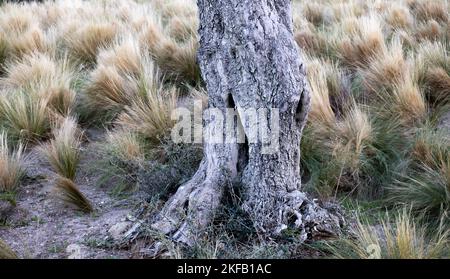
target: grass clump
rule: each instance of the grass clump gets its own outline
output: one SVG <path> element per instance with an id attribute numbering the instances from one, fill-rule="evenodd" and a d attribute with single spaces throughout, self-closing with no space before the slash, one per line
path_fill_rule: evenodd
<path id="1" fill-rule="evenodd" d="M 75 178 L 79 161 L 81 141 L 82 134 L 78 128 L 75 119 L 71 117 L 66 117 L 63 121 L 61 125 L 53 131 L 53 137 L 50 142 L 42 147 L 43 152 L 52 166 L 59 175 L 73 181 Z"/>
<path id="2" fill-rule="evenodd" d="M 420 133 L 417 137 L 412 148 L 412 157 L 407 170 L 398 174 L 398 177 L 393 184 L 388 187 L 388 200 L 395 204 L 404 205 L 406 204 L 411 206 L 414 212 L 419 212 L 424 215 L 433 219 L 444 219 L 448 224 L 450 217 L 450 143 L 448 138 L 440 132 L 433 131 L 428 128 Z"/>
<path id="3" fill-rule="evenodd" d="M 76 94 L 75 88 L 78 81 L 76 70 L 65 54 L 60 60 L 51 55 L 39 53 L 32 53 L 34 54 L 24 56 L 21 60 L 16 60 L 9 64 L 6 69 L 6 76 L 2 81 L 11 88 L 20 89 L 31 95 L 37 95 L 39 98 L 47 100 L 49 108 L 55 112 L 64 115 L 69 114 L 75 106 Z"/>
<path id="4" fill-rule="evenodd" d="M 48 111 L 48 101 L 37 96 L 28 94 L 20 90 L 21 91 L 6 92 L 0 96 L 0 124 L 14 140 L 23 140 L 23 141 L 35 143 L 47 137 L 51 127 L 52 118 Z"/>
<path id="5" fill-rule="evenodd" d="M 404 209 L 395 215 L 393 220 L 388 217 L 379 221 L 381 224 L 375 227 L 358 220 L 353 233 L 354 237 L 342 241 L 332 242 L 327 244 L 332 257 L 341 258 L 376 259 L 427 259 L 446 258 L 449 252 L 448 231 L 441 227 L 431 233 L 427 226 L 416 222 L 408 210 Z"/>
<path id="6" fill-rule="evenodd" d="M 20 143 L 17 148 L 13 150 L 8 143 L 7 135 L 3 130 L 0 134 L 0 192 L 8 192 L 6 193 L 14 192 L 19 185 L 21 179 L 24 173 L 22 163 L 23 165 L 23 147 Z"/>
<path id="7" fill-rule="evenodd" d="M 124 111 L 118 116 L 117 123 L 123 128 L 136 132 L 151 141 L 157 141 L 168 133 L 175 123 L 171 118 L 172 111 L 176 108 L 178 90 L 174 87 L 166 89 L 161 88 L 157 90 L 146 90 L 143 96 L 138 96 L 132 99 L 131 105 L 126 107 Z"/>
<path id="8" fill-rule="evenodd" d="M 82 26 L 68 32 L 65 37 L 65 43 L 73 57 L 79 61 L 90 64 L 94 64 L 99 50 L 106 47 L 112 43 L 118 32 L 118 25 L 108 22 L 87 22 Z"/>
<path id="9" fill-rule="evenodd" d="M 92 204 L 90 202 L 83 194 L 78 188 L 76 184 L 72 180 L 62 177 L 57 177 L 54 190 L 57 197 L 61 199 L 61 200 L 69 205 L 73 206 L 79 210 L 86 213 L 92 212 L 93 210 Z"/>

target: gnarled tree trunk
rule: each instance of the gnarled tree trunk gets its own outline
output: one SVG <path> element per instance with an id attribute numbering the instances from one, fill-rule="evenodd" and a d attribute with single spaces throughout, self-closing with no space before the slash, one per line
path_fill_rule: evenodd
<path id="1" fill-rule="evenodd" d="M 224 193 L 235 179 L 240 179 L 244 188 L 243 208 L 250 215 L 258 232 L 266 236 L 278 235 L 284 228 L 298 228 L 304 239 L 313 231 L 332 233 L 339 221 L 306 197 L 301 191 L 300 168 L 300 140 L 310 106 L 310 97 L 306 80 L 304 65 L 299 55 L 299 50 L 294 40 L 291 13 L 291 0 L 226 0 L 220 1 L 198 0 L 200 23 L 200 47 L 198 58 L 209 96 L 209 107 L 215 107 L 225 114 L 228 108 L 237 107 L 243 109 L 275 108 L 279 110 L 279 145 L 276 151 L 269 154 L 263 152 L 264 145 L 260 140 L 256 142 L 215 144 L 205 142 L 204 147 L 204 158 L 197 172 L 190 181 L 181 186 L 167 203 L 152 227 L 172 236 L 176 240 L 190 245 L 196 237 L 211 221 Z M 206 134 L 215 132 L 207 126 Z M 245 136 L 252 127 L 245 127 Z M 270 122 L 270 112 L 265 119 Z M 240 114 L 241 122 L 246 123 Z"/>

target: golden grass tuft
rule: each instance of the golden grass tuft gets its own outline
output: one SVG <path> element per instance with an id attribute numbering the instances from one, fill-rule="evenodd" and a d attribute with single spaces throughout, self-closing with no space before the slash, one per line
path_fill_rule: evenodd
<path id="1" fill-rule="evenodd" d="M 143 55 L 139 41 L 131 36 L 125 36 L 127 37 L 122 37 L 115 41 L 110 47 L 100 50 L 98 56 L 98 65 L 104 65 L 113 66 L 123 73 L 134 75 L 139 74 L 141 67 L 141 60 Z"/>
<path id="2" fill-rule="evenodd" d="M 331 106 L 326 74 L 322 67 L 324 62 L 318 59 L 307 61 L 307 75 L 309 83 L 311 90 L 311 110 L 309 116 L 309 121 L 319 123 L 328 127 L 332 127 L 336 124 L 336 119 L 335 115 Z"/>
<path id="3" fill-rule="evenodd" d="M 6 69 L 6 76 L 2 81 L 8 86 L 26 91 L 29 94 L 36 94 L 40 99 L 45 99 L 51 109 L 63 115 L 67 115 L 72 109 L 75 103 L 76 93 L 73 88 L 76 80 L 76 72 L 66 55 L 58 60 L 46 54 L 39 53 L 35 53 L 30 55 L 26 55 L 20 60 L 10 63 Z"/>
<path id="4" fill-rule="evenodd" d="M 318 26 L 324 23 L 326 19 L 325 17 L 324 10 L 326 10 L 325 6 L 318 3 L 313 3 L 307 2 L 303 5 L 303 9 L 302 11 L 304 16 L 308 21 L 316 26 Z"/>
<path id="5" fill-rule="evenodd" d="M 311 31 L 308 27 L 295 33 L 295 39 L 300 48 L 306 53 L 310 54 L 314 54 L 318 56 L 322 55 L 327 53 L 329 46 L 325 36 L 319 32 Z"/>
<path id="6" fill-rule="evenodd" d="M 395 85 L 393 92 L 392 99 L 392 116 L 396 115 L 401 119 L 404 124 L 409 124 L 419 123 L 426 119 L 427 113 L 427 105 L 423 95 L 421 91 L 416 82 L 414 82 L 411 77 L 406 77 L 401 83 Z"/>
<path id="7" fill-rule="evenodd" d="M 361 70 L 361 74 L 365 85 L 368 90 L 375 93 L 384 90 L 392 89 L 393 85 L 398 83 L 403 80 L 408 71 L 408 66 L 403 55 L 403 47 L 399 40 L 394 40 L 390 45 L 388 51 L 379 53 L 371 58 L 366 68 Z"/>
<path id="8" fill-rule="evenodd" d="M 413 10 L 419 20 L 423 21 L 430 20 L 434 20 L 442 22 L 447 22 L 449 18 L 447 3 L 444 1 L 421 1 L 413 5 Z"/>
<path id="9" fill-rule="evenodd" d="M 107 141 L 110 146 L 112 151 L 115 156 L 124 161 L 130 161 L 139 162 L 143 160 L 145 156 L 144 148 L 142 140 L 137 133 L 121 129 L 113 131 L 108 131 L 107 136 Z"/>
<path id="10" fill-rule="evenodd" d="M 430 127 L 426 127 L 426 128 L 418 134 L 413 143 L 411 157 L 414 162 L 425 165 L 432 168 L 440 169 L 441 167 L 447 159 L 446 157 L 450 154 L 449 150 L 450 142 L 450 138 L 446 137 L 441 131 L 433 131 Z"/>
<path id="11" fill-rule="evenodd" d="M 146 90 L 143 97 L 137 96 L 132 99 L 130 106 L 125 107 L 125 109 L 118 117 L 117 122 L 122 128 L 139 133 L 145 138 L 155 141 L 159 140 L 163 136 L 172 128 L 175 123 L 171 118 L 172 111 L 176 108 L 178 91 L 175 87 L 167 88 L 169 89 Z"/>
<path id="12" fill-rule="evenodd" d="M 24 11 L 24 9 L 18 6 L 11 3 L 3 5 L 0 17 L 0 28 L 4 30 L 7 34 L 19 34 L 24 32 L 31 26 L 33 22 L 33 18 L 32 14 L 28 11 Z"/>
<path id="13" fill-rule="evenodd" d="M 389 9 L 385 17 L 386 23 L 390 25 L 391 27 L 396 28 L 409 29 L 413 26 L 414 22 L 414 19 L 410 12 L 410 10 L 406 7 L 402 5 L 397 4 L 393 4 Z"/>
<path id="14" fill-rule="evenodd" d="M 373 139 L 373 129 L 368 115 L 363 111 L 354 103 L 352 108 L 347 112 L 343 120 L 338 123 L 337 131 L 340 141 L 335 148 L 335 152 L 339 157 L 338 159 L 355 171 L 360 167 L 360 159 L 367 145 L 371 143 Z"/>
<path id="15" fill-rule="evenodd" d="M 11 150 L 8 141 L 7 135 L 3 130 L 0 134 L 0 192 L 11 192 L 15 190 L 19 185 L 21 179 L 23 175 L 23 170 L 22 166 L 23 160 L 23 153 L 24 147 L 20 144 L 15 150 Z"/>
<path id="16" fill-rule="evenodd" d="M 436 231 L 430 233 L 427 227 L 421 224 L 416 223 L 408 210 L 405 209 L 395 215 L 394 220 L 387 217 L 387 220 L 381 220 L 381 227 L 376 228 L 358 219 L 357 225 L 354 232 L 356 238 L 344 241 L 341 246 L 336 246 L 331 249 L 333 255 L 338 258 L 382 259 L 430 259 L 443 258 L 447 256 L 448 248 L 448 232 L 443 227 L 439 227 Z"/>
<path id="17" fill-rule="evenodd" d="M 43 31 L 39 27 L 35 26 L 21 34 L 16 37 L 11 37 L 9 42 L 10 48 L 14 56 L 19 58 L 26 54 L 30 54 L 34 52 L 46 52 L 51 50 L 51 46 L 47 40 L 47 38 Z"/>
<path id="18" fill-rule="evenodd" d="M 147 26 L 141 37 L 142 44 L 149 49 L 152 56 L 165 75 L 173 79 L 185 81 L 190 83 L 199 81 L 200 77 L 200 70 L 197 61 L 197 56 L 198 42 L 196 36 L 191 37 L 186 39 L 182 42 L 177 42 L 166 34 L 155 23 Z"/>
<path id="19" fill-rule="evenodd" d="M 50 129 L 50 125 L 52 120 L 48 110 L 48 104 L 47 100 L 39 98 L 36 96 L 27 94 L 22 91 L 15 91 L 0 95 L 0 120 L 3 127 L 7 130 L 9 135 L 13 137 L 17 140 L 19 139 L 32 142 L 35 142 L 46 137 Z"/>
<path id="20" fill-rule="evenodd" d="M 134 54 L 138 55 L 138 59 L 130 58 L 125 58 L 120 60 L 114 59 L 105 59 L 104 55 L 102 61 L 91 74 L 89 83 L 86 92 L 87 99 L 91 107 L 96 109 L 101 108 L 102 111 L 109 110 L 120 112 L 126 106 L 130 105 L 132 100 L 136 99 L 145 94 L 145 90 L 156 90 L 160 85 L 161 79 L 158 68 L 155 65 L 149 54 L 139 52 Z M 136 66 L 135 62 L 139 63 Z"/>
<path id="21" fill-rule="evenodd" d="M 57 74 L 59 69 L 56 62 L 48 55 L 40 53 L 31 53 L 33 54 L 26 55 L 21 59 L 11 62 L 7 65 L 6 74 L 6 78 L 3 79 L 3 82 L 10 86 L 19 87 L 25 87 L 43 80 L 49 80 L 53 76 Z"/>
<path id="22" fill-rule="evenodd" d="M 197 16 L 185 17 L 179 17 L 175 16 L 170 19 L 170 21 L 168 24 L 168 35 L 178 41 L 182 41 L 188 38 L 196 36 L 199 23 L 198 22 Z"/>
<path id="23" fill-rule="evenodd" d="M 90 82 L 86 91 L 87 99 L 91 106 L 101 110 L 120 110 L 124 105 L 128 104 L 132 95 L 134 95 L 137 90 L 136 85 L 127 77 L 122 75 L 116 67 L 112 66 L 99 65 L 90 75 Z"/>
<path id="24" fill-rule="evenodd" d="M 428 40 L 431 41 L 436 41 L 440 39 L 443 35 L 443 29 L 440 24 L 436 21 L 435 20 L 431 20 L 424 23 L 420 24 L 417 28 L 415 32 L 415 37 L 420 41 Z"/>
<path id="25" fill-rule="evenodd" d="M 119 31 L 117 25 L 113 23 L 101 22 L 89 22 L 78 28 L 73 32 L 68 32 L 65 37 L 65 41 L 72 55 L 77 59 L 86 63 L 95 63 L 99 49 L 108 47 L 114 40 Z"/>
<path id="26" fill-rule="evenodd" d="M 60 126 L 53 131 L 53 137 L 48 144 L 45 144 L 41 149 L 43 153 L 54 169 L 59 175 L 68 179 L 74 180 L 76 175 L 79 159 L 82 134 L 79 130 L 75 119 L 71 117 L 66 117 L 63 121 Z"/>
<path id="27" fill-rule="evenodd" d="M 427 78 L 427 84 L 430 88 L 430 99 L 436 104 L 442 103 L 446 103 L 450 102 L 450 77 L 448 73 L 444 69 L 440 67 L 437 67 L 428 69 L 426 80 Z"/>
<path id="28" fill-rule="evenodd" d="M 384 35 L 381 20 L 378 16 L 370 15 L 358 19 L 357 22 L 350 22 L 347 24 L 351 26 L 349 30 L 344 30 L 344 34 L 337 36 L 334 43 L 339 59 L 346 65 L 350 67 L 365 67 L 370 62 L 371 58 L 377 55 L 377 54 L 385 52 L 386 48 Z"/>
<path id="29" fill-rule="evenodd" d="M 67 204 L 73 206 L 79 210 L 88 213 L 94 211 L 93 207 L 90 202 L 78 188 L 76 184 L 72 180 L 62 177 L 58 177 L 56 180 L 54 191 L 57 197 Z"/>

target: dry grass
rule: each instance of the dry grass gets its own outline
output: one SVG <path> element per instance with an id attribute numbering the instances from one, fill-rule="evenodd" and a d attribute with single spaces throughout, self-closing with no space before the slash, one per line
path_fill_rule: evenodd
<path id="1" fill-rule="evenodd" d="M 33 94 L 46 101 L 49 107 L 56 112 L 64 115 L 68 115 L 74 107 L 75 103 L 76 95 L 74 88 L 75 83 L 77 79 L 76 69 L 69 61 L 66 54 L 60 59 L 41 53 L 32 53 L 34 54 L 24 56 L 21 60 L 10 62 L 5 71 L 7 76 L 1 81 L 6 85 L 14 89 L 21 89 L 29 94 Z"/>
<path id="2" fill-rule="evenodd" d="M 377 93 L 387 89 L 388 90 L 403 80 L 405 75 L 408 73 L 408 66 L 403 55 L 403 47 L 399 40 L 395 40 L 385 52 L 381 52 L 371 58 L 368 62 L 367 68 L 361 69 L 361 74 L 364 81 L 365 85 L 369 91 Z"/>
<path id="3" fill-rule="evenodd" d="M 370 16 L 362 17 L 356 20 L 349 19 L 344 26 L 343 34 L 336 35 L 335 48 L 339 58 L 349 67 L 363 67 L 367 65 L 373 57 L 386 51 L 385 39 L 381 23 L 381 19 L 377 16 L 371 14 Z"/>
<path id="4" fill-rule="evenodd" d="M 424 0 L 416 2 L 412 5 L 412 9 L 416 16 L 418 20 L 424 21 L 427 20 L 434 20 L 442 22 L 447 22 L 449 18 L 448 11 L 447 3 L 444 1 L 422 1 Z"/>
<path id="5" fill-rule="evenodd" d="M 137 133 L 136 133 L 120 129 L 112 132 L 110 130 L 107 135 L 107 143 L 111 146 L 113 154 L 123 161 L 135 161 L 139 162 L 143 160 L 145 156 L 144 145 L 143 141 Z"/>
<path id="6" fill-rule="evenodd" d="M 338 123 L 337 131 L 341 142 L 337 144 L 335 148 L 340 160 L 344 162 L 344 165 L 347 165 L 354 171 L 359 169 L 361 162 L 361 157 L 367 146 L 373 139 L 373 129 L 368 115 L 355 104 L 346 114 L 343 120 Z"/>
<path id="7" fill-rule="evenodd" d="M 12 192 L 18 187 L 23 174 L 23 170 L 22 166 L 23 160 L 23 147 L 21 144 L 13 151 L 8 142 L 7 134 L 3 130 L 0 134 L 0 192 Z"/>
<path id="8" fill-rule="evenodd" d="M 317 122 L 329 127 L 333 126 L 336 122 L 335 115 L 331 106 L 330 97 L 328 87 L 326 73 L 321 66 L 325 64 L 323 61 L 317 59 L 315 60 L 307 61 L 308 68 L 307 73 L 309 84 L 311 88 L 311 111 L 309 117 L 309 121 L 313 122 Z"/>
<path id="9" fill-rule="evenodd" d="M 70 117 L 66 117 L 63 121 L 53 132 L 53 137 L 48 144 L 44 145 L 41 149 L 56 172 L 61 176 L 74 181 L 76 174 L 79 161 L 82 134 L 79 130 L 77 126 L 76 120 Z"/>
<path id="10" fill-rule="evenodd" d="M 63 201 L 69 205 L 73 206 L 79 210 L 88 213 L 94 210 L 90 202 L 83 194 L 72 180 L 62 177 L 58 177 L 56 181 L 55 188 L 55 195 Z"/>
<path id="11" fill-rule="evenodd" d="M 151 140 L 158 140 L 167 133 L 168 133 L 175 123 L 171 118 L 172 112 L 176 107 L 178 92 L 177 88 L 171 87 L 173 88 L 154 90 L 146 90 L 143 97 L 139 96 L 132 98 L 131 105 L 126 107 L 123 113 L 119 115 L 117 122 L 121 127 L 138 133 Z"/>
<path id="12" fill-rule="evenodd" d="M 448 232 L 443 227 L 439 227 L 436 231 L 430 233 L 427 227 L 417 223 L 406 209 L 395 215 L 394 221 L 388 217 L 387 220 L 381 220 L 381 226 L 377 227 L 372 226 L 359 220 L 355 230 L 355 239 L 346 240 L 340 245 L 331 248 L 332 253 L 335 257 L 340 258 L 380 259 L 428 259 L 445 258 L 448 254 L 449 245 L 448 238 Z"/>
<path id="13" fill-rule="evenodd" d="M 112 43 L 118 32 L 118 28 L 115 23 L 107 22 L 88 22 L 82 26 L 68 32 L 65 38 L 65 42 L 73 57 L 86 63 L 95 63 L 98 52 L 100 48 L 104 48 Z"/>
<path id="14" fill-rule="evenodd" d="M 51 121 L 48 111 L 48 101 L 37 97 L 33 95 L 29 95 L 21 91 L 15 91 L 0 95 L 0 120 L 2 125 L 15 140 L 20 139 L 31 142 L 36 142 L 46 137 L 50 129 Z"/>
<path id="15" fill-rule="evenodd" d="M 391 114 L 392 116 L 396 115 L 401 120 L 402 124 L 406 125 L 410 127 L 414 127 L 414 123 L 418 123 L 422 122 L 426 119 L 427 113 L 427 105 L 423 96 L 417 84 L 410 78 L 407 78 L 399 84 L 395 85 L 392 96 L 390 99 L 392 102 Z"/>
<path id="16" fill-rule="evenodd" d="M 198 42 L 196 36 L 184 38 L 183 42 L 178 42 L 165 33 L 157 24 L 149 24 L 141 35 L 141 41 L 149 50 L 157 64 L 163 71 L 166 76 L 178 80 L 185 81 L 190 83 L 199 81 L 200 77 L 200 71 L 196 59 L 198 46 Z"/>
<path id="17" fill-rule="evenodd" d="M 406 7 L 396 3 L 393 3 L 389 10 L 386 14 L 386 23 L 390 25 L 391 27 L 396 28 L 409 29 L 413 26 L 414 20 L 414 19 L 409 9 Z"/>
<path id="18" fill-rule="evenodd" d="M 160 86 L 161 80 L 159 70 L 148 54 L 140 50 L 139 46 L 136 41 L 131 40 L 124 45 L 120 45 L 114 50 L 119 52 L 126 51 L 129 55 L 124 52 L 122 56 L 114 56 L 114 59 L 107 57 L 112 57 L 110 53 L 103 53 L 100 60 L 101 64 L 91 73 L 90 81 L 86 92 L 87 100 L 90 106 L 96 109 L 100 107 L 102 111 L 110 110 L 119 112 L 131 104 L 134 99 L 138 99 L 145 95 L 147 90 L 154 91 Z"/>
<path id="19" fill-rule="evenodd" d="M 410 204 L 415 211 L 429 216 L 441 218 L 448 220 L 450 212 L 450 139 L 441 131 L 435 131 L 428 128 L 419 134 L 415 140 L 412 150 L 411 163 L 411 167 L 408 171 L 399 174 L 397 178 L 392 185 L 388 187 L 389 193 L 389 200 L 396 204 Z"/>

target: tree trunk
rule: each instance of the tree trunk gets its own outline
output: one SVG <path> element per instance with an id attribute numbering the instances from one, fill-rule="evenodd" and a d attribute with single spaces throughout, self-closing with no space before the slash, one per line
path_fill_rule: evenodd
<path id="1" fill-rule="evenodd" d="M 264 150 L 264 144 L 259 138 L 256 142 L 215 144 L 204 142 L 204 157 L 198 171 L 191 180 L 180 187 L 167 203 L 152 227 L 172 236 L 175 240 L 191 245 L 199 233 L 209 225 L 221 201 L 223 194 L 235 180 L 240 180 L 243 190 L 243 207 L 252 219 L 259 234 L 269 237 L 278 235 L 286 228 L 297 228 L 304 240 L 313 232 L 333 233 L 338 225 L 339 220 L 310 200 L 301 192 L 300 165 L 300 140 L 310 106 L 310 96 L 306 79 L 304 65 L 299 55 L 299 48 L 294 40 L 291 13 L 291 0 L 226 0 L 220 1 L 198 0 L 200 23 L 199 33 L 200 43 L 198 59 L 209 97 L 208 108 L 215 108 L 226 114 L 227 108 L 237 107 L 241 109 L 279 109 L 279 143 L 277 151 L 267 154 Z M 215 132 L 206 125 L 206 135 Z M 251 127 L 243 127 L 247 138 Z M 265 121 L 270 122 L 272 116 L 267 113 Z M 239 113 L 241 124 L 246 122 Z"/>

